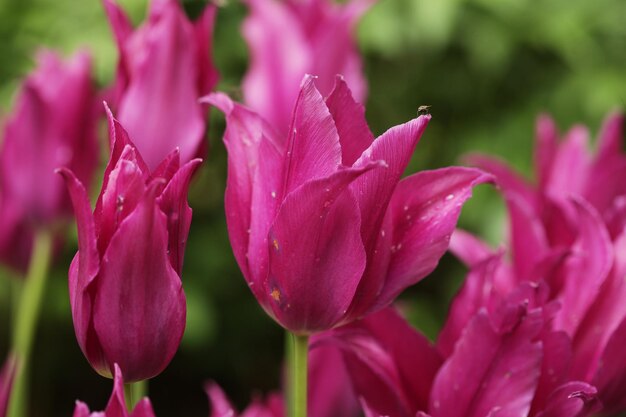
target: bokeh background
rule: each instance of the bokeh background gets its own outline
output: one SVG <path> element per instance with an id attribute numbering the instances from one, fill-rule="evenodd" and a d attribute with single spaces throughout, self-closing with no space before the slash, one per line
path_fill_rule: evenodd
<path id="1" fill-rule="evenodd" d="M 594 136 L 606 112 L 626 104 L 626 2 L 620 0 L 379 0 L 358 26 L 357 33 L 370 89 L 366 115 L 375 134 L 415 116 L 418 105 L 431 104 L 433 117 L 407 172 L 461 163 L 464 153 L 479 151 L 498 155 L 527 175 L 531 172 L 535 117 L 539 112 L 551 112 L 562 131 L 579 122 L 587 125 Z M 284 334 L 258 307 L 238 270 L 228 242 L 223 211 L 223 195 L 226 172 L 226 155 L 221 139 L 225 121 L 215 110 L 211 115 L 210 153 L 193 185 L 190 200 L 194 213 L 183 277 L 188 303 L 188 327 L 179 351 L 169 368 L 150 383 L 150 394 L 157 416 L 206 416 L 209 411 L 202 384 L 210 378 L 220 383 L 241 409 L 254 396 L 279 388 Z M 42 47 L 57 49 L 67 55 L 80 48 L 90 49 L 94 62 L 96 82 L 102 87 L 112 80 L 118 56 L 99 0 L 0 0 L 0 118 L 9 111 L 21 78 L 33 67 L 33 54 Z M 31 401 L 32 416 L 71 416 L 76 398 L 102 410 L 110 394 L 111 383 L 94 373 L 83 357 L 74 338 L 67 291 L 67 268 L 77 246 L 73 236 L 56 259 L 47 291 L 34 354 Z M 464 277 L 464 269 L 447 254 L 434 274 L 406 292 L 400 302 L 413 323 L 433 338 L 444 320 L 448 302 Z M 239 84 L 247 66 L 247 49 L 239 31 L 246 9 L 239 1 L 229 0 L 220 8 L 215 31 L 214 57 L 221 74 L 220 89 L 238 97 Z M 490 186 L 481 186 L 464 210 L 460 224 L 496 245 L 501 239 L 506 220 L 501 200 Z M 9 270 L 0 271 L 0 358 L 7 352 L 15 286 Z M 137 25 L 148 11 L 146 0 L 119 0 Z M 182 2 L 190 16 L 197 14 L 204 2 L 188 1 Z"/>

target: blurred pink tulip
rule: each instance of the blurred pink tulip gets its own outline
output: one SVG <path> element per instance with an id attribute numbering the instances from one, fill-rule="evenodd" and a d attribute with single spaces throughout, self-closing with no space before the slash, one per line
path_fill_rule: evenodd
<path id="1" fill-rule="evenodd" d="M 238 413 L 231 404 L 230 401 L 220 387 L 215 382 L 210 382 L 205 385 L 205 389 L 211 405 L 211 412 L 210 417 L 285 417 L 285 413 L 282 396 L 279 394 L 273 394 L 269 395 L 265 402 L 256 398 L 242 413 Z"/>
<path id="2" fill-rule="evenodd" d="M 98 145 L 96 135 L 96 121 L 98 114 L 90 74 L 91 68 L 90 59 L 86 53 L 77 54 L 65 64 L 51 51 L 41 51 L 38 56 L 38 67 L 24 82 L 16 102 L 15 109 L 6 122 L 0 153 L 0 257 L 2 261 L 22 272 L 26 270 L 30 257 L 35 229 L 52 228 L 71 218 L 71 203 L 61 179 L 53 173 L 55 169 L 62 166 L 72 170 L 84 184 L 89 185 L 98 161 Z"/>
<path id="3" fill-rule="evenodd" d="M 181 167 L 178 151 L 172 152 L 153 172 L 149 171 L 141 156 L 122 127 L 109 113 L 111 157 L 105 171 L 102 189 L 93 216 L 84 187 L 71 171 L 64 169 L 60 171 L 65 179 L 73 201 L 78 226 L 79 250 L 71 264 L 69 272 L 70 299 L 75 330 L 80 347 L 93 368 L 104 376 L 111 376 L 114 362 L 119 365 L 127 382 L 148 379 L 160 373 L 171 360 L 179 345 L 185 326 L 186 307 L 181 278 L 184 251 L 192 213 L 186 201 L 187 190 L 192 175 L 201 160 L 192 160 Z"/>
<path id="4" fill-rule="evenodd" d="M 14 377 L 16 369 L 16 364 L 14 358 L 9 357 L 3 366 L 0 372 L 0 417 L 5 417 L 7 413 L 9 401 L 11 394 L 13 382 Z"/>
<path id="5" fill-rule="evenodd" d="M 113 107 L 121 123 L 125 126 L 151 171 L 175 149 L 179 149 L 181 162 L 185 163 L 200 154 L 203 147 L 206 128 L 205 111 L 198 101 L 200 97 L 209 93 L 217 83 L 218 74 L 213 64 L 211 54 L 212 34 L 216 10 L 215 5 L 208 5 L 196 23 L 189 21 L 177 0 L 152 0 L 148 19 L 144 25 L 134 31 L 126 16 L 113 0 L 103 0 L 117 42 L 120 58 L 115 84 L 112 91 Z"/>
<path id="6" fill-rule="evenodd" d="M 405 288 L 417 282 L 432 271 L 447 248 L 450 234 L 454 229 L 463 204 L 470 196 L 473 187 L 491 177 L 476 169 L 454 167 L 419 173 L 401 180 L 402 174 L 431 116 L 426 115 L 392 128 L 375 140 L 365 121 L 363 107 L 354 101 L 345 82 L 339 77 L 334 89 L 325 100 L 315 86 L 311 76 L 304 79 L 293 113 L 293 121 L 287 137 L 277 135 L 268 123 L 251 110 L 233 102 L 224 94 L 212 94 L 205 100 L 226 113 L 227 125 L 224 139 L 228 152 L 228 176 L 225 203 L 230 240 L 237 261 L 252 291 L 265 310 L 286 329 L 298 334 L 309 334 L 349 322 L 388 305 Z"/>
<path id="7" fill-rule="evenodd" d="M 292 109 L 298 96 L 301 79 L 306 73 L 320 76 L 315 82 L 322 95 L 327 96 L 332 90 L 336 74 L 343 74 L 357 101 L 365 102 L 367 85 L 363 72 L 361 59 L 353 35 L 356 24 L 360 18 L 376 0 L 351 0 L 342 5 L 331 0 L 245 0 L 250 12 L 243 25 L 243 34 L 250 48 L 251 60 L 250 67 L 243 81 L 244 103 L 265 119 L 282 134 L 286 133 L 291 121 Z"/>
<path id="8" fill-rule="evenodd" d="M 149 398 L 144 398 L 138 402 L 131 413 L 128 412 L 124 395 L 124 379 L 120 368 L 115 363 L 114 368 L 114 384 L 112 393 L 104 412 L 90 412 L 89 407 L 84 403 L 80 401 L 76 401 L 73 417 L 155 417 Z"/>
<path id="9" fill-rule="evenodd" d="M 393 417 L 474 417 L 497 416 L 585 417 L 598 410 L 595 388 L 582 382 L 561 379 L 557 362 L 567 360 L 567 356 L 557 357 L 545 352 L 546 344 L 557 345 L 558 335 L 546 327 L 549 316 L 548 310 L 524 307 L 524 302 L 511 302 L 500 306 L 496 315 L 490 315 L 484 308 L 470 316 L 463 332 L 450 355 L 443 357 L 428 340 L 416 331 L 395 311 L 388 309 L 369 316 L 365 319 L 320 335 L 320 339 L 342 347 L 351 379 L 368 417 L 388 416 Z M 534 410 L 535 399 L 545 396 L 547 400 Z"/>

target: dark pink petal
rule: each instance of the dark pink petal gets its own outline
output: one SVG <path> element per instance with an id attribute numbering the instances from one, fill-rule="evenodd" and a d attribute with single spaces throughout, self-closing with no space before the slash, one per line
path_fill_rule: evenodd
<path id="1" fill-rule="evenodd" d="M 538 203 L 536 195 L 530 184 L 518 174 L 512 170 L 503 162 L 496 159 L 478 154 L 474 154 L 465 158 L 470 164 L 482 169 L 494 175 L 496 184 L 501 188 L 506 197 L 514 195 L 523 200 L 526 205 L 536 210 Z"/>
<path id="2" fill-rule="evenodd" d="M 131 417 L 155 417 L 153 409 L 149 399 L 147 398 L 143 398 L 136 404 L 130 416 Z"/>
<path id="3" fill-rule="evenodd" d="M 495 414 L 505 416 L 524 416 L 528 413 L 540 374 L 542 347 L 536 340 L 543 324 L 540 311 L 535 311 L 517 318 L 518 322 L 499 330 L 493 327 L 485 311 L 480 311 L 471 321 L 456 346 L 454 353 L 443 366 L 436 377 L 431 395 L 430 410 L 433 417 L 481 417 Z"/>
<path id="4" fill-rule="evenodd" d="M 509 194 L 506 199 L 509 212 L 511 247 L 515 272 L 519 280 L 535 280 L 538 278 L 531 276 L 541 259 L 545 257 L 549 251 L 548 240 L 542 222 L 538 217 L 536 211 L 528 204 L 527 200 L 520 198 L 518 194 Z"/>
<path id="5" fill-rule="evenodd" d="M 100 260 L 97 247 L 95 228 L 88 197 L 85 189 L 72 172 L 66 169 L 61 169 L 57 171 L 63 176 L 73 203 L 77 225 L 79 250 L 72 262 L 69 271 L 69 289 L 70 303 L 76 336 L 82 351 L 94 368 L 102 372 L 109 373 L 108 366 L 104 358 L 92 325 L 92 301 L 90 293 L 90 288 L 100 269 Z"/>
<path id="6" fill-rule="evenodd" d="M 102 259 L 97 291 L 94 302 L 94 325 L 109 364 L 118 363 L 123 371 L 127 382 L 151 378 L 159 373 L 167 366 L 177 349 L 184 331 L 186 310 L 185 299 L 180 278 L 171 265 L 167 256 L 167 219 L 155 203 L 155 190 L 159 184 L 152 183 L 135 210 L 119 225 Z"/>
<path id="7" fill-rule="evenodd" d="M 611 272 L 602 285 L 597 296 L 580 325 L 574 339 L 575 361 L 573 365 L 572 374 L 575 378 L 588 381 L 593 379 L 598 367 L 606 346 L 611 336 L 626 315 L 626 283 L 623 278 L 626 274 L 626 233 L 622 233 L 613 243 L 615 258 Z"/>
<path id="8" fill-rule="evenodd" d="M 155 169 L 151 172 L 149 177 L 146 183 L 150 182 L 156 178 L 161 178 L 165 180 L 165 183 L 167 183 L 171 180 L 174 175 L 180 168 L 180 153 L 179 149 L 175 149 L 166 156 Z"/>
<path id="9" fill-rule="evenodd" d="M 236 417 L 237 414 L 230 402 L 221 388 L 215 382 L 211 381 L 206 383 L 204 388 L 210 402 L 211 410 L 210 417 Z"/>
<path id="10" fill-rule="evenodd" d="M 626 409 L 626 397 L 624 394 L 624 388 L 626 385 L 626 362 L 624 359 L 624 346 L 626 346 L 626 318 L 624 318 L 611 336 L 605 348 L 601 359 L 599 362 L 597 372 L 593 380 L 593 384 L 597 387 L 599 395 L 603 405 L 603 412 L 609 415 Z"/>
<path id="11" fill-rule="evenodd" d="M 337 347 L 327 344 L 317 344 L 313 340 L 309 352 L 308 414 L 312 417 L 355 417 L 359 415 L 360 408 L 346 369 L 341 351 Z"/>
<path id="12" fill-rule="evenodd" d="M 343 77 L 337 76 L 335 80 L 335 86 L 330 94 L 326 99 L 326 104 L 334 120 L 339 136 L 341 146 L 342 158 L 342 164 L 345 166 L 351 166 L 371 144 L 375 139 L 369 128 L 365 119 L 365 110 L 362 104 L 356 102 L 353 98 L 350 90 Z"/>
<path id="13" fill-rule="evenodd" d="M 406 416 L 414 416 L 417 410 L 426 409 L 432 383 L 441 363 L 441 359 L 432 344 L 422 335 L 413 329 L 395 310 L 388 308 L 369 316 L 365 319 L 334 330 L 330 340 L 342 348 L 353 384 L 361 401 L 365 402 L 373 415 Z"/>
<path id="14" fill-rule="evenodd" d="M 203 139 L 205 128 L 204 116 L 198 101 L 200 94 L 197 90 L 198 70 L 194 29 L 177 2 L 167 1 L 152 6 L 148 24 L 133 34 L 133 51 L 127 51 L 131 76 L 118 108 L 118 117 L 127 130 L 150 168 L 154 169 L 163 158 L 176 148 L 180 149 L 181 161 L 186 162 L 195 157 Z"/>
<path id="15" fill-rule="evenodd" d="M 265 404 L 257 399 L 253 400 L 251 404 L 240 414 L 240 417 L 282 417 L 286 416 L 284 408 L 284 400 L 281 395 L 273 394 L 275 395 L 270 395 Z"/>
<path id="16" fill-rule="evenodd" d="M 305 333 L 328 329 L 337 324 L 345 314 L 352 299 L 365 267 L 366 255 L 361 241 L 359 208 L 356 199 L 348 187 L 356 178 L 373 169 L 386 170 L 380 163 L 372 162 L 360 168 L 341 169 L 329 177 L 307 182 L 287 196 L 270 231 L 268 240 L 270 267 L 268 281 L 265 286 L 265 306 L 269 305 L 277 321 L 292 332 Z"/>
<path id="17" fill-rule="evenodd" d="M 545 193 L 553 198 L 566 198 L 572 195 L 580 195 L 583 191 L 584 184 L 589 172 L 590 157 L 588 149 L 588 131 L 583 126 L 574 126 L 567 134 L 557 153 L 554 158 L 550 176 L 550 180 L 546 185 Z"/>
<path id="18" fill-rule="evenodd" d="M 171 264 L 177 273 L 182 277 L 182 271 L 185 247 L 190 227 L 192 215 L 192 211 L 187 202 L 187 195 L 190 182 L 194 173 L 202 161 L 199 159 L 194 159 L 186 164 L 177 171 L 157 200 L 160 208 L 167 217 L 168 225 L 168 252 Z"/>
<path id="19" fill-rule="evenodd" d="M 390 221 L 385 216 L 391 197 L 409 161 L 415 147 L 430 120 L 430 115 L 424 115 L 398 126 L 393 127 L 377 138 L 355 163 L 353 167 L 360 167 L 373 161 L 383 161 L 387 164 L 388 168 L 384 170 L 373 171 L 362 176 L 350 186 L 358 200 L 361 216 L 361 235 L 365 249 L 369 256 L 367 269 L 357 291 L 358 304 L 351 306 L 349 316 L 354 317 L 360 317 L 373 303 L 377 295 L 382 289 L 388 266 L 388 259 L 372 256 L 377 249 L 387 246 L 390 235 L 383 236 L 381 229 L 384 220 Z"/>
<path id="20" fill-rule="evenodd" d="M 569 373 L 573 357 L 571 340 L 565 332 L 555 331 L 546 331 L 542 337 L 543 349 L 543 353 L 541 374 L 531 409 L 530 415 L 536 415 L 537 411 L 546 410 L 553 407 L 553 397 L 555 392 L 561 385 L 572 379 Z"/>
<path id="21" fill-rule="evenodd" d="M 449 251 L 468 267 L 472 268 L 476 264 L 496 254 L 492 248 L 475 236 L 461 229 L 457 229 L 452 233 L 449 245 Z"/>
<path id="22" fill-rule="evenodd" d="M 576 381 L 574 382 L 569 382 L 561 386 L 551 394 L 544 409 L 535 416 L 538 417 L 584 417 L 592 415 L 601 410 L 600 404 L 597 397 L 597 390 L 592 386 L 586 383 Z"/>
<path id="23" fill-rule="evenodd" d="M 480 309 L 491 305 L 494 294 L 500 300 L 504 299 L 505 294 L 498 294 L 496 283 L 496 275 L 503 264 L 502 254 L 496 254 L 472 266 L 460 290 L 452 302 L 444 326 L 437 339 L 437 348 L 444 358 L 452 355 L 455 346 L 467 325 Z"/>
<path id="24" fill-rule="evenodd" d="M 124 394 L 124 386 L 125 380 L 121 370 L 117 363 L 115 363 L 113 373 L 114 380 L 113 383 L 113 390 L 110 398 L 105 410 L 106 417 L 127 417 L 128 415 Z"/>
<path id="25" fill-rule="evenodd" d="M 307 181 L 327 177 L 337 170 L 340 165 L 342 156 L 338 133 L 332 116 L 322 96 L 315 87 L 312 76 L 308 75 L 303 78 L 301 89 L 296 101 L 286 147 L 287 152 L 284 166 L 285 170 L 284 185 L 279 197 L 283 199 L 292 191 Z"/>
<path id="26" fill-rule="evenodd" d="M 90 412 L 88 406 L 84 403 L 80 401 L 76 401 L 74 410 L 73 417 L 90 417 Z"/>
<path id="27" fill-rule="evenodd" d="M 545 190 L 550 179 L 553 164 L 558 148 L 558 130 L 554 122 L 550 116 L 543 114 L 538 117 L 536 123 L 536 137 L 534 161 L 535 163 L 535 174 L 541 191 Z"/>
<path id="28" fill-rule="evenodd" d="M 112 29 L 119 49 L 122 50 L 124 46 L 132 34 L 133 30 L 132 25 L 130 21 L 122 9 L 112 0 L 103 0 L 103 3 L 106 14 Z"/>
<path id="29" fill-rule="evenodd" d="M 432 271 L 448 248 L 450 236 L 455 228 L 464 202 L 471 197 L 473 186 L 493 180 L 491 176 L 479 170 L 468 168 L 453 167 L 430 171 L 422 171 L 399 182 L 392 196 L 386 215 L 391 217 L 391 229 L 384 231 L 391 234 L 390 247 L 391 257 L 386 280 L 374 308 L 380 308 L 392 302 L 403 289 L 416 283 Z"/>
<path id="30" fill-rule="evenodd" d="M 555 329 L 565 331 L 572 337 L 595 299 L 602 285 L 609 274 L 613 259 L 613 253 L 609 235 L 598 213 L 587 203 L 582 200 L 572 200 L 573 206 L 577 214 L 578 234 L 577 240 L 572 247 L 572 254 L 565 262 L 562 272 L 563 276 L 563 287 L 557 299 L 561 301 L 562 307 L 554 322 Z"/>
<path id="31" fill-rule="evenodd" d="M 265 276 L 260 269 L 267 264 L 267 247 L 266 242 L 268 230 L 275 217 L 280 202 L 278 195 L 283 183 L 282 179 L 284 143 L 275 136 L 272 128 L 257 114 L 234 102 L 227 96 L 221 93 L 214 93 L 202 100 L 220 109 L 226 115 L 227 125 L 223 140 L 228 151 L 228 174 L 225 198 L 225 210 L 231 245 L 236 259 L 248 283 L 254 282 L 260 287 L 260 278 Z"/>

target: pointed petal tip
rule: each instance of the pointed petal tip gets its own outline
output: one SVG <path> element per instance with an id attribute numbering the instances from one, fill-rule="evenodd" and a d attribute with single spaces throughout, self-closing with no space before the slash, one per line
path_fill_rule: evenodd
<path id="1" fill-rule="evenodd" d="M 222 92 L 215 92 L 200 98 L 199 102 L 211 105 L 217 108 L 221 111 L 227 116 L 233 111 L 235 104 L 231 98 L 226 94 Z"/>

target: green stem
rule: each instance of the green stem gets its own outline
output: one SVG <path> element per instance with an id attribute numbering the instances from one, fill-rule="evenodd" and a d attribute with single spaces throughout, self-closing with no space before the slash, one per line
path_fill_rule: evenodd
<path id="1" fill-rule="evenodd" d="M 303 336 L 293 334 L 293 343 L 291 351 L 291 360 L 289 361 L 292 366 L 291 373 L 291 386 L 290 393 L 292 400 L 290 401 L 291 417 L 307 417 L 307 389 L 308 367 L 308 345 L 309 337 L 305 335 Z"/>
<path id="2" fill-rule="evenodd" d="M 132 383 L 124 383 L 124 390 L 126 405 L 129 412 L 133 412 L 132 411 L 141 398 L 145 397 L 147 392 L 148 380 L 145 380 Z"/>
<path id="3" fill-rule="evenodd" d="M 14 379 L 8 413 L 8 417 L 22 417 L 27 415 L 28 394 L 27 387 L 31 352 L 45 290 L 47 273 L 51 259 L 53 240 L 52 234 L 48 231 L 43 230 L 36 233 L 34 240 L 30 263 L 14 318 L 12 348 L 17 360 L 16 374 Z"/>

